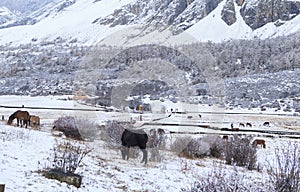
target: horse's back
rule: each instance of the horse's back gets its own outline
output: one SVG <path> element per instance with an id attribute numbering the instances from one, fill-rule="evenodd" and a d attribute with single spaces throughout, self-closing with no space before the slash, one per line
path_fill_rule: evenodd
<path id="1" fill-rule="evenodd" d="M 17 118 L 24 119 L 29 119 L 29 115 L 30 116 L 28 111 L 24 111 L 18 110 L 16 113 Z"/>
<path id="2" fill-rule="evenodd" d="M 123 146 L 132 147 L 137 146 L 141 148 L 141 149 L 145 149 L 146 148 L 146 144 L 148 140 L 148 137 L 144 130 L 141 129 L 137 130 L 133 130 L 125 129 L 122 135 L 121 141 Z"/>

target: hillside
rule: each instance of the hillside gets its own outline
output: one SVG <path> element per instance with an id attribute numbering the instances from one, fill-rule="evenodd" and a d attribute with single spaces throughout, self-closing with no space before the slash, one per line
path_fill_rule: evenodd
<path id="1" fill-rule="evenodd" d="M 46 40 L 52 40 L 60 37 L 67 40 L 76 39 L 81 43 L 94 44 L 101 42 L 108 44 L 127 44 L 158 43 L 175 44 L 199 41 L 209 41 L 218 42 L 231 39 L 243 39 L 264 38 L 274 37 L 291 34 L 299 31 L 300 22 L 299 11 L 300 3 L 298 0 L 280 1 L 267 1 L 263 2 L 256 0 L 220 0 L 216 1 L 208 0 L 181 0 L 177 1 L 173 0 L 150 1 L 140 0 L 103 0 L 99 1 L 91 0 L 58 0 L 41 4 L 37 4 L 41 7 L 35 9 L 31 8 L 31 12 L 22 17 L 16 18 L 6 18 L 4 21 L 4 16 L 0 16 L 0 20 L 2 20 L 2 27 L 9 27 L 4 29 L 0 30 L 0 43 L 4 44 L 12 42 L 17 44 L 30 42 L 34 39 L 36 43 Z"/>
<path id="2" fill-rule="evenodd" d="M 31 23 L 0 29 L 1 54 L 0 59 L 1 73 L 0 94 L 5 95 L 9 94 L 26 95 L 73 94 L 81 88 L 87 94 L 100 97 L 95 103 L 107 104 L 111 101 L 114 90 L 124 90 L 124 97 L 131 95 L 150 94 L 153 98 L 180 96 L 207 96 L 202 102 L 248 107 L 257 107 L 271 104 L 276 105 L 278 99 L 290 98 L 295 99 L 300 98 L 298 79 L 300 58 L 299 37 L 299 1 L 271 1 L 262 2 L 257 0 L 233 1 L 192 1 L 154 1 L 134 0 L 103 0 L 99 1 L 91 0 L 55 0 L 27 14 L 27 21 L 32 21 Z M 256 87 L 254 82 L 260 82 L 260 78 L 265 80 Z M 299 111 L 299 107 L 296 103 L 292 108 Z M 271 8 L 272 14 L 265 10 L 264 7 Z M 275 77 L 269 80 L 264 76 Z M 9 13 L 7 8 L 5 13 Z M 122 100 L 127 98 L 117 98 Z"/>

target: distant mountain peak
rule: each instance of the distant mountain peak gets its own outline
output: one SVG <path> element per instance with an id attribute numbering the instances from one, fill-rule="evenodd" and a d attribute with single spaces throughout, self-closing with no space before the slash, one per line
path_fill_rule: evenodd
<path id="1" fill-rule="evenodd" d="M 98 18 L 92 23 L 97 23 L 103 25 L 109 25 L 110 27 L 114 27 L 118 25 L 128 25 L 135 24 L 151 26 L 152 28 L 160 31 L 170 27 L 173 34 L 177 34 L 185 30 L 203 18 L 216 8 L 218 4 L 222 0 L 206 0 L 202 1 L 190 0 L 139 0 L 128 4 L 119 9 L 117 9 L 111 14 L 106 17 L 102 18 Z"/>
<path id="2" fill-rule="evenodd" d="M 0 6 L 5 6 L 0 8 L 0 28 L 11 28 L 11 30 L 0 31 L 0 43 L 19 42 L 30 42 L 33 38 L 38 40 L 41 39 L 55 39 L 59 37 L 67 39 L 75 39 L 80 40 L 77 42 L 89 43 L 102 42 L 116 44 L 128 44 L 132 39 L 138 43 L 148 41 L 150 43 L 171 41 L 173 38 L 179 39 L 180 35 L 188 33 L 192 40 L 209 41 L 218 42 L 231 39 L 267 38 L 290 34 L 300 31 L 300 0 L 184 0 L 67 0 L 31 0 L 32 6 L 20 0 L 4 0 L 0 2 Z M 22 30 L 15 30 L 13 26 L 19 26 L 26 25 Z M 182 43 L 188 43 L 184 39 Z"/>

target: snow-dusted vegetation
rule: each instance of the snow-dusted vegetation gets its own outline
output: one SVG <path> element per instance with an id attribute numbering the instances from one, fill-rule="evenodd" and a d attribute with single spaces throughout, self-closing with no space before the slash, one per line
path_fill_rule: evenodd
<path id="1" fill-rule="evenodd" d="M 300 82 L 300 0 L 273 1 L 245 0 L 25 0 L 1 0 L 0 5 L 0 189 L 5 185 L 5 191 L 126 191 L 245 192 L 296 192 L 300 191 Z M 28 111 L 19 116 L 17 110 Z"/>
<path id="2" fill-rule="evenodd" d="M 185 92 L 190 96 L 200 95 L 206 97 L 211 95 L 224 98 L 223 102 L 235 107 L 240 106 L 244 108 L 252 107 L 277 106 L 280 111 L 280 104 L 277 100 L 295 99 L 293 103 L 287 105 L 286 110 L 291 111 L 299 111 L 299 83 L 299 50 L 298 34 L 278 39 L 246 41 L 248 40 L 234 41 L 215 44 L 215 43 L 184 45 L 172 47 L 151 45 L 128 47 L 94 46 L 78 46 L 75 40 L 71 42 L 58 38 L 54 41 L 46 41 L 39 45 L 30 44 L 14 47 L 1 46 L 0 65 L 2 69 L 0 73 L 1 79 L 0 83 L 1 87 L 0 94 L 5 95 L 10 94 L 33 95 L 45 95 L 76 94 L 77 90 L 82 89 L 85 94 L 101 97 L 92 103 L 109 104 L 112 90 L 123 90 L 126 86 L 134 91 L 128 95 L 144 95 L 149 94 L 154 98 L 179 95 L 178 88 L 189 86 Z M 215 81 L 224 88 L 212 88 L 211 81 Z M 209 54 L 210 63 L 205 62 L 206 53 Z M 202 102 L 207 103 L 212 101 L 203 98 Z M 211 78 L 210 74 L 214 74 L 215 80 Z"/>
<path id="3" fill-rule="evenodd" d="M 284 122 L 297 120 L 297 116 L 288 116 L 281 118 L 282 113 L 277 112 L 273 109 L 267 109 L 266 115 L 256 114 L 254 110 L 245 111 L 233 110 L 238 114 L 228 114 L 224 113 L 223 117 L 219 116 L 213 108 L 208 106 L 188 105 L 177 103 L 156 101 L 164 105 L 167 110 L 181 106 L 181 110 L 186 110 L 187 114 L 173 114 L 170 118 L 164 113 L 146 113 L 90 111 L 62 111 L 51 109 L 27 109 L 31 113 L 38 114 L 41 118 L 41 130 L 29 129 L 6 125 L 6 121 L 1 121 L 0 128 L 2 146 L 0 152 L 2 163 L 0 167 L 2 173 L 0 180 L 6 187 L 6 191 L 93 191 L 97 190 L 132 191 L 136 190 L 161 191 L 205 191 L 209 190 L 224 191 L 299 191 L 299 149 L 298 136 L 296 127 L 283 127 Z M 142 155 L 140 150 L 131 149 L 130 157 L 128 161 L 122 159 L 120 150 L 120 131 L 129 126 L 144 126 L 146 132 L 151 135 L 150 129 L 164 128 L 165 132 L 164 143 L 161 147 L 148 148 L 149 160 L 146 165 L 139 163 Z M 88 113 L 91 118 L 86 118 L 87 123 L 94 122 L 100 126 L 95 126 L 96 134 L 95 140 L 76 140 L 54 133 L 53 125 L 74 126 L 74 119 L 68 116 L 85 117 Z M 0 101 L 18 104 L 23 103 L 33 106 L 57 107 L 61 106 L 77 109 L 95 109 L 70 100 L 47 97 L 18 97 L 2 96 Z M 79 188 L 65 182 L 45 178 L 43 173 L 48 169 L 60 167 L 73 170 L 76 175 L 82 176 L 81 184 Z M 251 122 L 252 127 L 241 127 L 236 131 L 230 131 L 230 122 L 235 127 L 239 127 L 239 122 Z M 14 109 L 10 108 L 2 108 L 1 112 L 6 119 Z M 196 114 L 187 112 L 193 106 L 203 115 L 200 119 Z M 218 125 L 211 123 L 218 115 L 217 119 L 224 118 L 228 121 Z M 265 146 L 261 145 L 253 146 L 252 142 L 256 139 L 265 140 Z M 262 124 L 270 119 L 269 127 Z M 272 110 L 275 116 L 267 116 Z M 160 119 L 151 125 L 152 119 Z M 212 109 L 213 114 L 204 113 Z M 204 122 L 210 121 L 210 127 Z M 69 123 L 63 122 L 61 117 Z M 172 125 L 175 121 L 179 124 Z M 257 132 L 261 129 L 264 133 Z M 121 121 L 120 125 L 115 121 Z M 271 132 L 275 130 L 279 132 Z"/>

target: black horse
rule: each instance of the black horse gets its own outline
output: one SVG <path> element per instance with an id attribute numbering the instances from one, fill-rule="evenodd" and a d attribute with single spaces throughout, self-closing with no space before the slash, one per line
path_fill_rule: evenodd
<path id="1" fill-rule="evenodd" d="M 125 129 L 123 133 L 121 138 L 122 146 L 121 150 L 122 158 L 128 160 L 129 158 L 129 148 L 132 147 L 138 146 L 142 151 L 143 153 L 143 158 L 141 162 L 142 163 L 144 162 L 146 165 L 148 154 L 146 148 L 146 144 L 148 140 L 148 137 L 146 133 L 142 130 L 131 130 Z"/>

